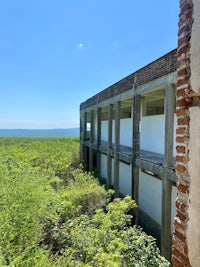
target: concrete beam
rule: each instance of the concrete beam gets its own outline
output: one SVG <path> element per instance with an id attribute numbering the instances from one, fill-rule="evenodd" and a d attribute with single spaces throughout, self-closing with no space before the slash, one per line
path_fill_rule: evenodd
<path id="1" fill-rule="evenodd" d="M 167 168 L 162 165 L 159 165 L 152 162 L 146 161 L 143 159 L 137 158 L 136 161 L 136 165 L 142 169 L 149 171 L 156 175 L 157 175 L 162 178 L 161 179 L 165 176 L 168 178 L 166 179 L 173 183 L 176 183 L 176 175 L 174 170 L 170 168 Z"/>
<path id="2" fill-rule="evenodd" d="M 165 89 L 165 87 L 169 84 L 176 84 L 176 72 L 172 72 L 172 73 L 166 75 L 144 84 L 137 87 L 136 87 L 133 85 L 130 89 L 125 92 L 110 98 L 106 99 L 106 100 L 94 105 L 91 105 L 84 110 L 89 111 L 93 109 L 95 110 L 99 107 L 105 107 L 109 105 L 109 104 L 113 104 L 119 101 L 121 102 L 128 99 L 133 98 L 134 95 L 139 94 L 137 95 L 141 95 L 160 89 Z"/>

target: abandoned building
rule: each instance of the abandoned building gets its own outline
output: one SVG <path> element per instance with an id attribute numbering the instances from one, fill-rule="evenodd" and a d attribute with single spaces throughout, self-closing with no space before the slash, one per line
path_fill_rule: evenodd
<path id="1" fill-rule="evenodd" d="M 176 181 L 175 174 L 175 143 L 176 115 L 175 111 L 176 57 L 176 49 L 134 73 L 89 99 L 85 102 L 81 104 L 81 142 L 82 160 L 87 162 L 90 172 L 96 167 L 101 177 L 105 179 L 107 184 L 114 187 L 116 196 L 129 194 L 135 199 L 138 204 L 139 210 L 139 221 L 145 229 L 146 225 L 141 223 L 147 219 L 156 229 L 161 229 L 161 234 L 158 232 L 158 238 L 161 235 L 161 247 L 170 258 L 171 244 L 171 239 L 173 220 L 175 216 Z"/>
<path id="2" fill-rule="evenodd" d="M 199 85 L 200 75 L 200 15 L 200 5 L 199 0 L 180 0 L 180 7 L 178 42 L 178 48 L 170 52 L 146 66 L 107 88 L 84 102 L 80 106 L 80 126 L 81 160 L 87 164 L 90 171 L 97 169 L 101 178 L 105 179 L 106 183 L 114 188 L 116 197 L 129 194 L 137 201 L 139 212 L 135 214 L 135 218 L 144 229 L 152 231 L 153 235 L 160 241 L 161 254 L 172 261 L 173 266 L 199 266 L 200 258 L 200 232 L 198 228 L 200 204 L 200 166 L 199 162 L 200 156 L 200 89 Z"/>

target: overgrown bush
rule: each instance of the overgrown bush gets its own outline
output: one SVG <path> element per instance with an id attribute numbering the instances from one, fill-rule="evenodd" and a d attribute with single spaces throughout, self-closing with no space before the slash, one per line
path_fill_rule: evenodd
<path id="1" fill-rule="evenodd" d="M 84 172 L 79 166 L 79 139 L 24 139 L 0 138 L 0 231 L 1 235 L 0 242 L 0 266 L 21 267 L 64 267 L 83 266 L 112 267 L 141 266 L 162 267 L 169 266 L 168 262 L 160 255 L 153 238 L 148 236 L 140 229 L 131 226 L 131 216 L 129 211 L 135 207 L 135 203 L 128 197 L 110 202 L 112 191 L 106 191 L 93 176 Z"/>
<path id="2" fill-rule="evenodd" d="M 72 260 L 68 266 L 114 266 L 121 267 L 125 266 L 129 267 L 134 266 L 147 266 L 151 267 L 162 266 L 169 266 L 169 263 L 163 258 L 159 254 L 155 241 L 152 237 L 148 236 L 137 227 L 130 227 L 130 223 L 131 215 L 127 214 L 129 210 L 136 206 L 129 196 L 123 199 L 116 199 L 106 207 L 106 212 L 102 209 L 98 209 L 94 215 L 91 218 L 87 215 L 81 215 L 65 222 L 60 230 L 60 236 L 58 237 L 65 245 L 62 251 L 63 255 Z"/>

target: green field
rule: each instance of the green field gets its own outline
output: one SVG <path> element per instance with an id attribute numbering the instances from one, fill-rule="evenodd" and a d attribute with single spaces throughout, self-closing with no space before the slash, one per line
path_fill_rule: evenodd
<path id="1" fill-rule="evenodd" d="M 18 138 L 0 138 L 0 259 L 0 266 L 21 267 L 64 267 L 92 266 L 103 267 L 150 266 L 169 266 L 168 262 L 160 256 L 154 240 L 139 229 L 131 225 L 131 216 L 128 211 L 136 206 L 130 197 L 111 201 L 112 191 L 106 191 L 92 175 L 84 172 L 79 160 L 79 140 L 67 138 L 56 139 Z"/>

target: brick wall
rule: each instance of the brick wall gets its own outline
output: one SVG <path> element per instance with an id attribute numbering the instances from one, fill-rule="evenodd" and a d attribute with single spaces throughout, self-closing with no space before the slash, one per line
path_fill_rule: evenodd
<path id="1" fill-rule="evenodd" d="M 176 171 L 178 195 L 177 197 L 176 204 L 177 214 L 174 220 L 174 232 L 172 240 L 172 264 L 176 267 L 191 266 L 188 255 L 187 237 L 186 233 L 188 217 L 188 209 L 190 185 L 190 176 L 188 171 L 189 151 L 188 147 L 189 137 L 189 129 L 190 119 L 189 108 L 192 104 L 192 98 L 188 96 L 191 91 L 190 78 L 191 69 L 190 68 L 190 43 L 192 24 L 193 5 L 191 0 L 180 0 L 179 28 L 178 35 L 177 64 L 177 119 L 176 140 L 177 144 L 176 148 L 177 152 L 176 159 Z"/>
<path id="2" fill-rule="evenodd" d="M 175 49 L 158 59 L 128 76 L 116 83 L 107 88 L 96 95 L 90 98 L 85 102 L 81 104 L 80 109 L 83 109 L 91 106 L 117 95 L 127 91 L 130 90 L 131 86 L 134 84 L 138 86 L 146 83 L 173 72 L 176 71 L 176 64 L 177 60 L 176 55 L 176 49 Z"/>

